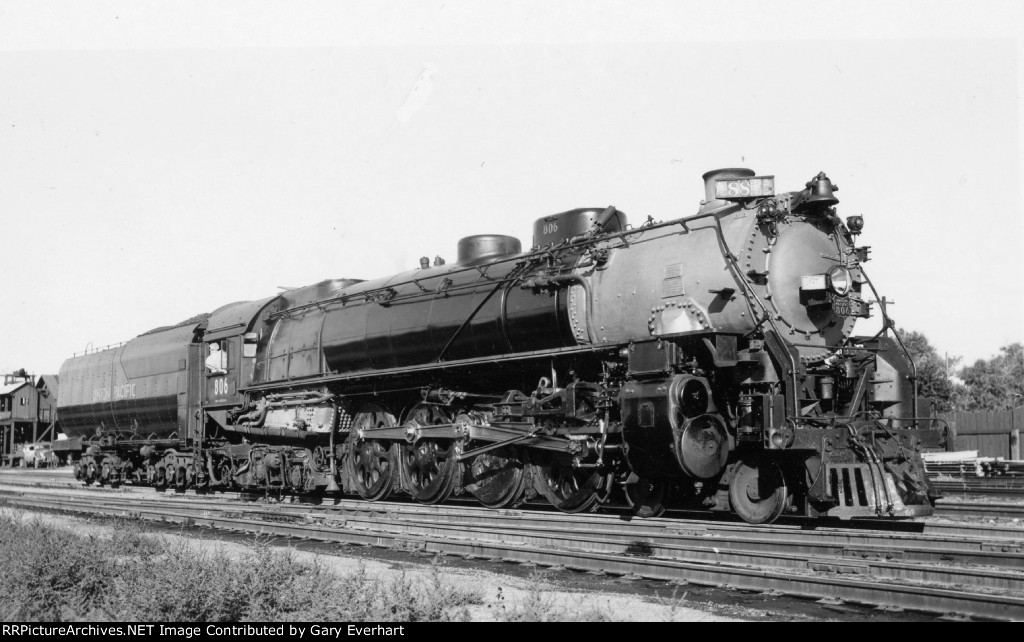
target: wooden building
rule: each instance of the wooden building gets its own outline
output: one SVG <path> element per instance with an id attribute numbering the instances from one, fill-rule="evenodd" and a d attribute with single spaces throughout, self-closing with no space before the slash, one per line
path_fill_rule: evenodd
<path id="1" fill-rule="evenodd" d="M 22 370 L 14 373 L 3 375 L 3 382 L 0 386 L 0 465 L 19 465 L 22 455 L 22 450 L 25 445 L 49 440 L 55 436 L 56 407 L 58 379 L 56 375 L 45 375 L 35 378 Z"/>

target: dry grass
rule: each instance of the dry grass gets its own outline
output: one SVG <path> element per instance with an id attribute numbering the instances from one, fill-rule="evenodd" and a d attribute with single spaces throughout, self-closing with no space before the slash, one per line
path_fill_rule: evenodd
<path id="1" fill-rule="evenodd" d="M 5 573 L 0 574 L 0 621 L 176 621 L 201 622 L 270 621 L 447 621 L 468 618 L 467 605 L 483 603 L 482 596 L 447 585 L 436 570 L 424 579 L 413 580 L 402 574 L 390 579 L 371 578 L 362 568 L 348 575 L 336 575 L 318 561 L 302 562 L 287 549 L 273 547 L 265 540 L 254 540 L 246 557 L 231 556 L 220 550 L 197 552 L 194 547 L 150 535 L 136 521 L 117 524 L 111 537 L 78 534 L 17 515 L 0 515 L 0 549 L 5 552 Z"/>
<path id="2" fill-rule="evenodd" d="M 553 622 L 564 621 L 587 622 L 600 622 L 613 621 L 609 614 L 588 604 L 586 595 L 580 593 L 580 603 L 566 605 L 560 603 L 548 592 L 538 590 L 529 592 L 521 600 L 508 600 L 499 586 L 495 602 L 492 606 L 495 619 L 499 621 L 516 622 Z M 537 585 L 541 584 L 543 580 L 536 574 L 531 577 Z"/>

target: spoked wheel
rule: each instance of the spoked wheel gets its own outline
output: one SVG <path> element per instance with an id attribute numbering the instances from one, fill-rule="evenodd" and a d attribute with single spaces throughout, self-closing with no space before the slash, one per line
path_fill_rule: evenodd
<path id="1" fill-rule="evenodd" d="M 356 439 L 352 446 L 352 450 L 347 460 L 350 475 L 357 493 L 364 499 L 373 501 L 382 499 L 391 493 L 395 484 L 396 472 L 394 449 L 389 441 L 373 439 Z M 371 430 L 375 428 L 390 427 L 395 424 L 394 416 L 376 404 L 367 404 L 355 416 L 351 430 L 354 434 L 359 430 Z"/>
<path id="2" fill-rule="evenodd" d="M 729 496 L 733 510 L 745 521 L 752 524 L 760 524 L 773 522 L 784 512 L 787 502 L 787 490 L 782 471 L 775 462 L 753 459 L 738 463 L 729 488 Z"/>
<path id="3" fill-rule="evenodd" d="M 505 508 L 514 506 L 522 500 L 526 490 L 527 474 L 522 453 L 511 447 L 507 446 L 476 455 L 469 460 L 466 468 L 464 481 L 466 490 L 472 494 L 483 505 L 492 508 Z"/>
<path id="4" fill-rule="evenodd" d="M 227 488 L 235 488 L 234 476 L 235 468 L 229 459 L 224 459 L 219 466 L 219 475 L 220 487 Z"/>
<path id="5" fill-rule="evenodd" d="M 635 483 L 625 484 L 624 489 L 627 502 L 634 515 L 644 518 L 661 516 L 665 510 L 665 502 L 668 492 L 668 482 L 661 480 L 654 480 L 641 478 Z"/>
<path id="6" fill-rule="evenodd" d="M 543 453 L 532 457 L 531 466 L 535 490 L 547 499 L 558 510 L 568 513 L 575 513 L 588 511 L 596 507 L 601 501 L 600 493 L 604 486 L 605 476 L 592 469 L 573 469 L 569 456 L 553 453 Z"/>
<path id="7" fill-rule="evenodd" d="M 416 501 L 427 504 L 441 503 L 450 497 L 456 484 L 457 472 L 461 465 L 457 458 L 456 441 L 451 439 L 435 439 L 425 438 L 410 444 L 402 444 L 399 448 L 399 456 L 402 485 Z M 428 404 L 417 404 L 408 412 L 404 426 L 408 427 L 446 424 L 452 422 L 449 413 L 439 406 Z"/>

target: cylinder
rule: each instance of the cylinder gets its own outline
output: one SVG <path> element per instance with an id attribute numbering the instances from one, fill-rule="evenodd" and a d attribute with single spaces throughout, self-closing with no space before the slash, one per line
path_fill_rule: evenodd
<path id="1" fill-rule="evenodd" d="M 706 413 L 709 407 L 709 401 L 710 397 L 708 389 L 705 383 L 701 380 L 695 378 L 687 381 L 683 385 L 679 394 L 679 406 L 683 416 L 689 419 Z"/>
<path id="2" fill-rule="evenodd" d="M 698 479 L 709 479 L 719 474 L 724 468 L 730 450 L 728 436 L 724 423 L 717 415 L 705 414 L 688 421 L 680 430 L 676 431 L 674 443 L 674 451 L 680 467 L 685 474 Z"/>

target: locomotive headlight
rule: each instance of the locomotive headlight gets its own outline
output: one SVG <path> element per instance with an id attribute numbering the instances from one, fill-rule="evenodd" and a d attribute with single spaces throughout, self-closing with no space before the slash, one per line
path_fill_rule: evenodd
<path id="1" fill-rule="evenodd" d="M 828 270 L 827 276 L 828 286 L 835 295 L 844 296 L 848 295 L 851 289 L 853 280 L 851 273 L 845 266 L 835 266 Z"/>

